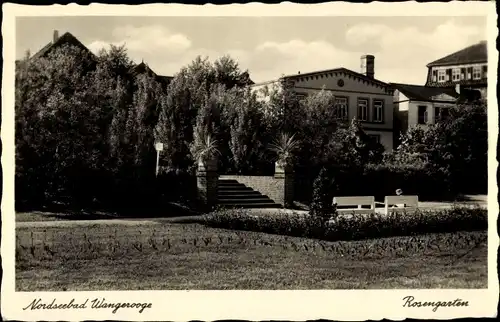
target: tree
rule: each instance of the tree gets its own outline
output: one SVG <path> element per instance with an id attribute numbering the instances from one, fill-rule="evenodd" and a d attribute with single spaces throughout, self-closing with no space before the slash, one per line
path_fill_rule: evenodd
<path id="1" fill-rule="evenodd" d="M 234 168 L 239 173 L 252 173 L 258 165 L 263 146 L 261 142 L 261 124 L 262 118 L 260 106 L 255 97 L 248 89 L 243 90 L 233 91 L 237 98 L 232 109 L 228 110 L 228 118 L 226 122 L 229 126 L 230 132 L 230 138 L 229 145 Z"/>
<path id="2" fill-rule="evenodd" d="M 390 156 L 393 161 L 403 164 L 413 162 L 424 162 L 435 168 L 448 173 L 448 178 L 452 187 L 463 192 L 485 192 L 487 183 L 487 157 L 488 143 L 487 120 L 487 108 L 485 102 L 480 101 L 459 105 L 450 109 L 450 115 L 448 119 L 426 127 L 412 127 L 402 137 L 402 144 L 398 147 L 397 151 Z"/>
<path id="3" fill-rule="evenodd" d="M 310 212 L 311 216 L 321 219 L 322 222 L 325 222 L 329 219 L 334 215 L 336 208 L 331 206 L 332 198 L 332 191 L 329 190 L 333 185 L 332 181 L 329 177 L 326 168 L 322 167 L 313 184 L 313 189 L 312 200 L 310 206 Z"/>
<path id="4" fill-rule="evenodd" d="M 185 169 L 189 168 L 193 162 L 189 147 L 193 141 L 193 133 L 199 109 L 209 106 L 218 105 L 219 113 L 224 113 L 221 101 L 227 88 L 241 83 L 240 79 L 241 73 L 236 62 L 227 56 L 220 59 L 213 65 L 208 59 L 198 56 L 193 62 L 181 69 L 168 86 L 167 95 L 161 102 L 159 121 L 155 130 L 155 136 L 157 140 L 165 144 L 164 162 L 171 167 Z M 217 136 L 222 135 L 219 128 L 219 134 L 213 134 Z"/>
<path id="5" fill-rule="evenodd" d="M 70 195 L 76 195 L 74 191 L 81 191 L 87 182 L 88 174 L 98 169 L 102 162 L 101 150 L 104 144 L 102 137 L 106 130 L 104 124 L 100 120 L 105 112 L 99 107 L 99 97 L 92 90 L 93 83 L 91 73 L 95 66 L 95 62 L 89 53 L 78 48 L 66 45 L 53 50 L 45 57 L 34 59 L 26 59 L 18 67 L 16 78 L 16 168 L 18 195 L 21 199 L 25 196 L 32 201 L 42 202 Z M 90 195 L 87 191 L 82 197 Z"/>
<path id="6" fill-rule="evenodd" d="M 216 83 L 224 85 L 226 89 L 231 89 L 234 87 L 242 88 L 243 87 L 250 84 L 250 80 L 248 71 L 241 71 L 237 62 L 232 58 L 228 54 L 218 59 L 214 62 L 214 68 Z"/>

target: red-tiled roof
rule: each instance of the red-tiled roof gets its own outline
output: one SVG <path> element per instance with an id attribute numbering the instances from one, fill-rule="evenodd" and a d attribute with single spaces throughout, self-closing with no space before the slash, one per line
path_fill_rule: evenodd
<path id="1" fill-rule="evenodd" d="M 431 87 L 418 85 L 391 83 L 390 86 L 399 91 L 411 100 L 428 101 L 433 100 L 433 97 L 443 94 L 448 95 L 455 98 L 459 98 L 459 95 L 454 88 L 447 88 Z"/>
<path id="2" fill-rule="evenodd" d="M 432 62 L 427 65 L 427 67 L 437 66 L 454 65 L 474 63 L 480 63 L 487 62 L 487 43 L 484 41 L 477 44 L 470 46 L 458 51 L 439 59 Z"/>

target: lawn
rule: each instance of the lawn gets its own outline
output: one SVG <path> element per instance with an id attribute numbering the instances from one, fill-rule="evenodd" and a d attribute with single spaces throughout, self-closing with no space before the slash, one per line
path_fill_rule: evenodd
<path id="1" fill-rule="evenodd" d="M 16 291 L 63 291 L 203 289 L 366 289 L 421 288 L 487 288 L 487 257 L 486 232 L 466 232 L 348 242 L 325 242 L 317 240 L 211 228 L 195 223 L 177 223 L 173 221 L 149 220 L 123 224 L 118 221 L 88 222 L 77 224 L 67 221 L 42 226 L 35 222 L 27 223 L 16 228 Z"/>

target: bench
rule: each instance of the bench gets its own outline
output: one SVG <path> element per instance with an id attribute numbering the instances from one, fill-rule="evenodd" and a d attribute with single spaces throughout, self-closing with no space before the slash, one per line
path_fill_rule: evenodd
<path id="1" fill-rule="evenodd" d="M 411 210 L 418 210 L 418 196 L 414 195 L 409 195 L 407 196 L 386 196 L 384 205 L 385 207 L 385 212 L 386 216 L 389 212 L 399 212 Z"/>
<path id="2" fill-rule="evenodd" d="M 350 196 L 346 197 L 333 197 L 333 204 L 335 204 L 339 207 L 350 207 L 357 206 L 357 208 L 351 208 L 345 209 L 347 208 L 341 209 L 337 208 L 337 212 L 345 212 L 359 214 L 370 214 L 375 213 L 375 198 L 372 196 Z M 370 209 L 363 209 L 362 206 L 368 206 Z"/>

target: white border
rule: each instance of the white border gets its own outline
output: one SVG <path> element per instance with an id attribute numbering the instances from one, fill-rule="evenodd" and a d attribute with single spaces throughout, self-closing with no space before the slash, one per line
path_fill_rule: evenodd
<path id="1" fill-rule="evenodd" d="M 491 317 L 496 315 L 499 293 L 496 258 L 499 241 L 496 225 L 498 211 L 496 173 L 497 162 L 495 157 L 498 131 L 498 114 L 496 94 L 496 70 L 498 55 L 495 46 L 498 32 L 496 26 L 497 17 L 494 2 L 406 3 L 382 3 L 354 4 L 342 2 L 311 5 L 284 3 L 277 5 L 267 5 L 256 3 L 246 5 L 204 6 L 178 5 L 142 5 L 138 6 L 93 4 L 86 6 L 71 4 L 66 6 L 56 5 L 46 7 L 3 4 L 4 17 L 2 31 L 4 44 L 3 49 L 2 125 L 1 132 L 3 147 L 2 159 L 3 175 L 2 218 L 2 244 L 1 252 L 3 265 L 2 296 L 2 314 L 4 319 L 31 320 L 169 320 L 173 321 L 234 319 L 255 320 L 287 320 L 330 319 L 343 320 L 423 318 L 445 319 L 467 317 Z M 489 211 L 488 268 L 489 287 L 485 290 L 448 290 L 316 291 L 131 291 L 109 292 L 14 292 L 14 280 L 14 170 L 14 98 L 15 16 L 55 16 L 59 15 L 72 16 L 92 15 L 97 16 L 323 16 L 456 16 L 488 15 L 489 87 L 488 91 L 489 111 L 489 192 L 488 207 Z M 32 301 L 36 296 L 47 301 L 57 298 L 59 303 L 74 298 L 77 303 L 87 298 L 104 297 L 109 301 L 152 302 L 152 307 L 141 314 L 129 309 L 120 309 L 115 315 L 109 310 L 48 310 L 41 312 L 20 309 Z M 402 308 L 402 298 L 408 295 L 428 301 L 460 298 L 469 301 L 470 307 L 454 308 L 441 308 L 434 312 L 429 308 Z"/>

